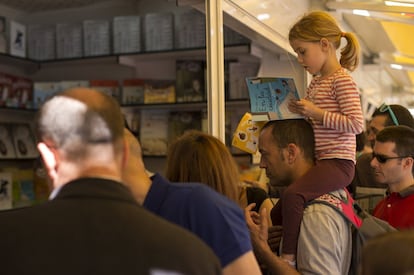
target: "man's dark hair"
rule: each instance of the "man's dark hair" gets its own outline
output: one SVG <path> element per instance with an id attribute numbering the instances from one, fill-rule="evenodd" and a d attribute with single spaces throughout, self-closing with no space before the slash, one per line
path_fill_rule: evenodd
<path id="1" fill-rule="evenodd" d="M 403 106 L 402 105 L 394 104 L 389 105 L 396 118 L 398 121 L 399 125 L 404 125 L 414 129 L 414 119 L 409 110 Z M 377 108 L 372 115 L 372 119 L 373 118 L 377 116 L 386 116 L 387 118 L 384 127 L 392 126 L 395 125 L 395 124 L 392 119 L 390 114 L 389 111 L 381 111 L 380 108 Z"/>
<path id="2" fill-rule="evenodd" d="M 379 132 L 376 136 L 376 141 L 381 142 L 395 142 L 395 153 L 399 156 L 403 157 L 410 156 L 414 158 L 414 129 L 403 125 L 404 126 L 390 126 L 385 128 Z M 412 171 L 414 175 L 414 164 L 413 166 Z"/>
<path id="3" fill-rule="evenodd" d="M 302 119 L 288 119 L 284 120 L 275 120 L 267 122 L 262 129 L 271 128 L 272 136 L 276 144 L 281 148 L 285 148 L 291 143 L 295 144 L 303 150 L 304 157 L 309 160 L 314 161 L 315 156 L 314 149 L 314 134 L 312 126 L 306 120 Z"/>

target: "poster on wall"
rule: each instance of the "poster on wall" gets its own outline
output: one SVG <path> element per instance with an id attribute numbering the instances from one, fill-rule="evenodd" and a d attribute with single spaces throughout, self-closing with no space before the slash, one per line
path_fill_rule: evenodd
<path id="1" fill-rule="evenodd" d="M 10 54 L 16 56 L 22 57 L 26 57 L 26 26 L 20 23 L 14 21 L 10 21 Z"/>

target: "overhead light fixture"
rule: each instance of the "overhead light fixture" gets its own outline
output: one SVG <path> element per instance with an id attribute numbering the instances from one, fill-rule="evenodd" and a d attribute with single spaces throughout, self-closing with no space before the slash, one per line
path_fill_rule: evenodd
<path id="1" fill-rule="evenodd" d="M 399 70 L 403 70 L 403 66 L 399 64 L 390 64 L 390 67 L 393 69 Z"/>
<path id="2" fill-rule="evenodd" d="M 270 15 L 267 13 L 263 13 L 265 14 L 261 14 L 257 15 L 258 20 L 262 21 L 266 20 L 270 18 Z"/>
<path id="3" fill-rule="evenodd" d="M 385 5 L 389 6 L 406 7 L 414 7 L 414 3 L 413 2 L 409 2 L 408 4 L 408 2 L 392 1 L 384 1 Z"/>
<path id="4" fill-rule="evenodd" d="M 369 17 L 370 15 L 370 13 L 366 10 L 354 9 L 352 12 L 353 14 L 363 16 Z"/>

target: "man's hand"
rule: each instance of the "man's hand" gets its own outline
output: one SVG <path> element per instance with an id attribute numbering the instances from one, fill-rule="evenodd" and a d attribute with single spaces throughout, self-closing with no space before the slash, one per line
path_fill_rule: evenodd
<path id="1" fill-rule="evenodd" d="M 261 211 L 260 215 L 256 212 L 251 210 L 255 207 L 255 203 L 253 203 L 248 205 L 245 209 L 245 217 L 247 225 L 250 231 L 251 239 L 255 254 L 259 258 L 259 262 L 263 254 L 269 251 L 271 252 L 270 248 L 267 241 L 268 239 L 268 230 L 267 211 L 265 208 Z"/>

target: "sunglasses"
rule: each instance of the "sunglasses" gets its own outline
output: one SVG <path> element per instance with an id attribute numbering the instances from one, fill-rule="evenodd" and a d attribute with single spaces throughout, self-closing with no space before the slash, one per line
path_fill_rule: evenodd
<path id="1" fill-rule="evenodd" d="M 394 124 L 394 125 L 398 126 L 399 124 L 399 123 L 391 107 L 388 105 L 384 103 L 378 108 L 379 110 L 379 111 L 383 113 L 383 112 L 387 112 L 389 113 L 392 120 Z"/>
<path id="2" fill-rule="evenodd" d="M 380 163 L 382 164 L 386 163 L 388 160 L 395 159 L 401 159 L 409 157 L 412 157 L 410 156 L 402 156 L 392 157 L 388 157 L 383 155 L 379 155 L 374 153 L 372 153 L 372 159 L 376 158 L 375 159 Z"/>

